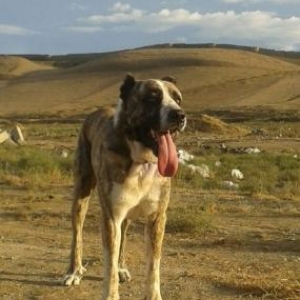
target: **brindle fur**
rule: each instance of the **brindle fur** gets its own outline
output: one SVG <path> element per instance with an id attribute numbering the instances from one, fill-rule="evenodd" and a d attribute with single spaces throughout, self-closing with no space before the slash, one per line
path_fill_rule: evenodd
<path id="1" fill-rule="evenodd" d="M 132 76 L 128 74 L 120 89 L 120 102 L 118 108 L 105 107 L 89 115 L 83 124 L 78 141 L 75 163 L 75 180 L 74 199 L 72 207 L 72 219 L 73 235 L 69 268 L 64 281 L 65 285 L 78 285 L 85 270 L 82 264 L 82 231 L 91 192 L 96 187 L 98 192 L 102 210 L 102 236 L 105 266 L 104 279 L 103 300 L 119 300 L 118 283 L 132 279 L 126 267 L 124 256 L 125 238 L 126 232 L 131 221 L 139 217 L 146 217 L 145 234 L 147 266 L 145 300 L 161 300 L 159 271 L 167 208 L 170 196 L 170 178 L 162 177 L 157 170 L 157 146 L 154 140 L 150 138 L 150 130 L 182 130 L 185 125 L 185 117 L 179 105 L 181 96 L 172 79 L 136 81 Z M 178 117 L 175 121 L 174 114 Z"/>

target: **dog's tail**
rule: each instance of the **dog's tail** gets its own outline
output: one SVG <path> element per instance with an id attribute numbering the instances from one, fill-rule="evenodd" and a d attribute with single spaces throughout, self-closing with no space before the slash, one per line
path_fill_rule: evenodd
<path id="1" fill-rule="evenodd" d="M 90 196 L 92 190 L 95 186 L 96 181 L 94 172 L 91 161 L 91 145 L 88 139 L 85 134 L 84 124 L 82 127 L 79 137 L 76 151 L 75 155 L 74 168 L 74 178 L 75 182 L 74 197 L 78 199 L 81 198 L 85 198 Z"/>

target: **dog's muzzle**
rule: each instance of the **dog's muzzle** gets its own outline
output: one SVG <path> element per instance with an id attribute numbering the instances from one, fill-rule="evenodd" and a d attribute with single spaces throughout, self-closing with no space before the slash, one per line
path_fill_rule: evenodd
<path id="1" fill-rule="evenodd" d="M 184 130 L 184 129 L 186 125 L 186 118 L 185 113 L 181 110 L 171 110 L 168 115 L 168 122 L 173 125 L 176 129 L 180 131 Z"/>

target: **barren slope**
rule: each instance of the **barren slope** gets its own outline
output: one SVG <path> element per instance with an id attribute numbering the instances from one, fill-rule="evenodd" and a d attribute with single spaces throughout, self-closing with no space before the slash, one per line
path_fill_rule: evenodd
<path id="1" fill-rule="evenodd" d="M 7 79 L 20 76 L 28 73 L 43 70 L 48 70 L 53 68 L 44 64 L 38 64 L 21 57 L 5 56 L 0 56 L 0 79 Z"/>
<path id="2" fill-rule="evenodd" d="M 234 106 L 245 106 L 250 107 L 262 105 L 283 110 L 288 109 L 294 109 L 299 110 L 299 100 L 300 90 L 299 86 L 300 66 L 255 53 L 235 50 L 215 49 L 142 49 L 104 55 L 102 58 L 69 69 L 51 70 L 27 74 L 21 77 L 12 79 L 4 84 L 0 82 L 0 115 L 49 114 L 71 115 L 89 111 L 100 105 L 110 103 L 116 103 L 119 92 L 119 86 L 126 73 L 131 72 L 139 78 L 158 77 L 170 75 L 177 79 L 185 98 L 184 105 L 187 110 L 197 110 L 209 108 L 218 108 Z"/>

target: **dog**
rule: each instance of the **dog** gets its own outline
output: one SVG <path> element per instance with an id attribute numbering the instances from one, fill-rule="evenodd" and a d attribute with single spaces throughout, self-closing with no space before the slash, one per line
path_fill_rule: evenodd
<path id="1" fill-rule="evenodd" d="M 120 99 L 116 107 L 104 107 L 89 115 L 83 123 L 79 137 L 75 161 L 75 180 L 74 199 L 72 207 L 72 219 L 73 235 L 69 269 L 63 281 L 64 285 L 79 285 L 85 269 L 82 263 L 82 230 L 91 192 L 95 187 L 98 192 L 101 206 L 102 218 L 102 239 L 104 255 L 104 277 L 103 300 L 119 300 L 118 282 L 130 281 L 131 277 L 125 263 L 124 252 L 126 232 L 130 223 L 141 216 L 145 218 L 145 234 L 147 265 L 145 300 L 162 300 L 160 289 L 160 269 L 161 251 L 164 234 L 166 218 L 166 211 L 169 203 L 171 178 L 177 171 L 178 160 L 174 137 L 186 127 L 186 116 L 180 105 L 182 100 L 182 95 L 173 78 L 138 80 L 128 73 L 120 88 Z"/>

